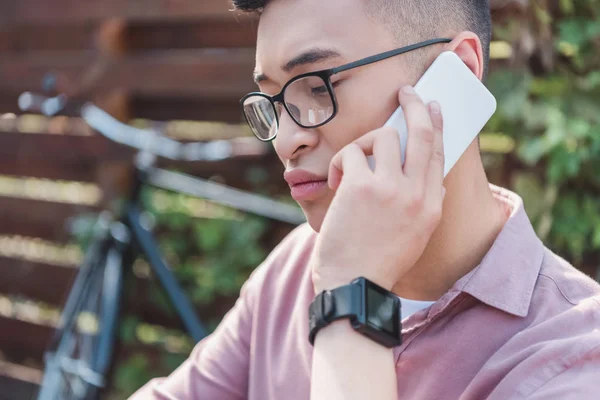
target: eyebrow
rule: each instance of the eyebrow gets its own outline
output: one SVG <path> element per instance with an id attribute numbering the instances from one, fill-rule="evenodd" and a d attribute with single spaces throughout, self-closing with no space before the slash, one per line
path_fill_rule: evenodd
<path id="1" fill-rule="evenodd" d="M 305 51 L 293 58 L 283 65 L 281 67 L 282 70 L 287 73 L 300 66 L 317 63 L 339 57 L 342 55 L 337 51 L 333 49 L 322 49 L 316 48 Z M 257 84 L 263 81 L 271 79 L 266 75 L 257 71 L 254 74 L 254 80 Z"/>

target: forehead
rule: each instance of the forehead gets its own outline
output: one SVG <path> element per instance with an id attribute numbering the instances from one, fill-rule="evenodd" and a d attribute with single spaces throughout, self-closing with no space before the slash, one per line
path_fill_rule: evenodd
<path id="1" fill-rule="evenodd" d="M 308 49 L 319 48 L 327 49 L 334 48 L 344 56 L 349 59 L 370 55 L 380 51 L 389 50 L 393 44 L 392 38 L 388 31 L 364 12 L 363 0 L 271 0 L 261 15 L 258 30 L 256 58 L 256 69 L 274 75 L 279 72 L 279 67 L 298 54 Z"/>

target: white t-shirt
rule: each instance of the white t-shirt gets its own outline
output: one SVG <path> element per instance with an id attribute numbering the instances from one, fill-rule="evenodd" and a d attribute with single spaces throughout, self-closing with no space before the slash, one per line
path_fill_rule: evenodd
<path id="1" fill-rule="evenodd" d="M 435 303 L 435 301 L 421 301 L 406 299 L 398 296 L 401 302 L 401 316 L 402 320 L 406 319 L 413 314 L 421 310 L 425 309 L 429 307 Z"/>

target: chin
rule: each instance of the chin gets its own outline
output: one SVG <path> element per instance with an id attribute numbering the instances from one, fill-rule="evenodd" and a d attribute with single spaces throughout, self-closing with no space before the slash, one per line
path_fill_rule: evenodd
<path id="1" fill-rule="evenodd" d="M 313 203 L 311 204 L 300 204 L 301 207 L 306 217 L 308 223 L 313 230 L 318 233 L 320 230 L 328 208 L 328 204 L 323 204 Z"/>

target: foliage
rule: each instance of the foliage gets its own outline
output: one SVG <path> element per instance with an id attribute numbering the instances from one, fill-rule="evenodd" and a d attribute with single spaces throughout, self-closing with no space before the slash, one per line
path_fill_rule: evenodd
<path id="1" fill-rule="evenodd" d="M 516 153 L 508 156 L 517 167 L 509 184 L 524 197 L 527 211 L 534 222 L 539 234 L 549 247 L 579 265 L 588 264 L 598 265 L 600 245 L 600 134 L 600 12 L 600 3 L 592 0 L 561 0 L 557 8 L 550 2 L 532 2 L 528 21 L 512 22 L 495 27 L 496 36 L 516 45 L 512 65 L 492 72 L 487 82 L 498 101 L 498 110 L 486 129 L 495 132 L 502 132 L 514 138 L 517 148 Z M 533 39 L 534 51 L 518 50 L 525 38 Z"/>
<path id="2" fill-rule="evenodd" d="M 233 218 L 209 218 L 195 219 L 177 209 L 177 201 L 171 209 L 158 211 L 149 200 L 149 209 L 155 216 L 159 226 L 165 228 L 160 237 L 160 246 L 170 264 L 174 266 L 175 273 L 194 302 L 200 304 L 210 303 L 217 296 L 227 296 L 236 295 L 252 270 L 264 259 L 266 253 L 259 242 L 265 230 L 265 222 L 261 219 L 246 215 Z M 186 201 L 187 195 L 173 194 L 180 204 Z"/>

